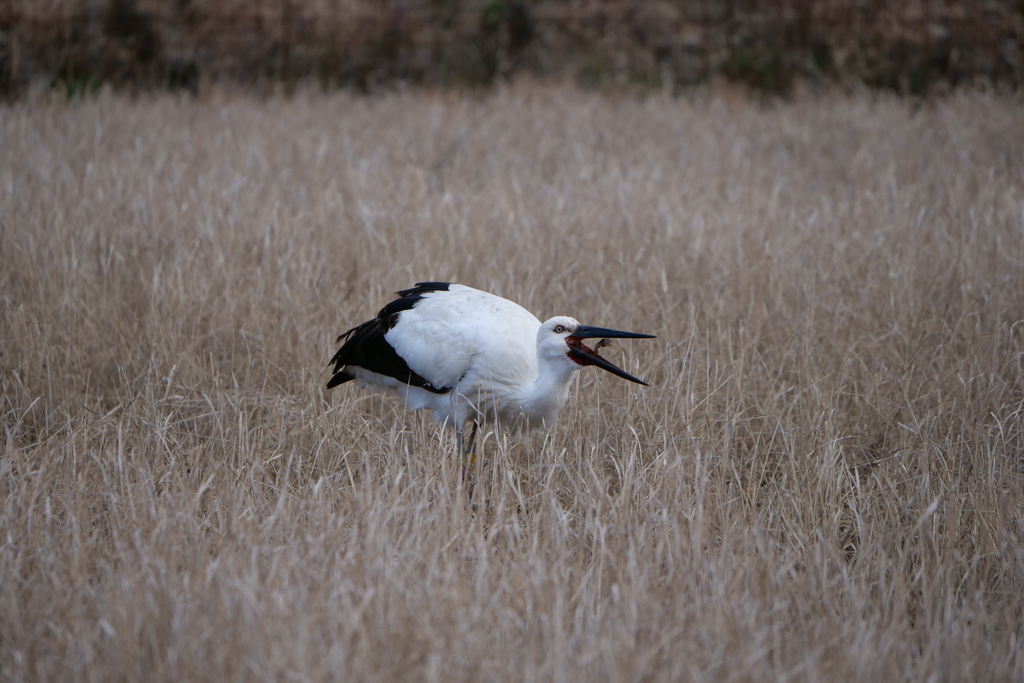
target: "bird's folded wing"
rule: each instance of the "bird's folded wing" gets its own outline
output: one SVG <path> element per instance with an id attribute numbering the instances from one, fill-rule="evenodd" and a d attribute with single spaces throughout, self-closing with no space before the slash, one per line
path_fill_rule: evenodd
<path id="1" fill-rule="evenodd" d="M 385 339 L 412 370 L 425 379 L 436 389 L 453 389 L 460 379 L 472 366 L 474 353 L 460 332 L 436 320 L 425 319 L 413 309 L 402 313 L 399 322 L 385 335 Z"/>
<path id="2" fill-rule="evenodd" d="M 511 376 L 529 376 L 536 373 L 535 346 L 539 321 L 526 310 L 514 303 L 485 292 L 453 284 L 448 291 L 428 292 L 411 308 L 399 313 L 397 323 L 385 334 L 385 339 L 412 370 L 427 380 L 436 388 L 454 388 L 466 374 L 474 370 L 477 375 L 489 378 L 507 374 Z"/>

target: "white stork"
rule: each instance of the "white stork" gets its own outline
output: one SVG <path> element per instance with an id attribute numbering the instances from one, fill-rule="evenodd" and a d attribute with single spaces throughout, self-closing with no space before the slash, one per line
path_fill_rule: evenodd
<path id="1" fill-rule="evenodd" d="M 577 371 L 591 364 L 630 381 L 648 385 L 597 354 L 606 338 L 654 338 L 650 335 L 581 325 L 576 319 L 561 315 L 543 322 L 513 301 L 462 285 L 437 282 L 420 282 L 415 287 L 397 292 L 398 298 L 379 311 L 378 316 L 340 335 L 336 341 L 345 342 L 329 362 L 335 367 L 327 389 L 355 379 L 355 384 L 393 392 L 403 400 L 407 410 L 432 409 L 435 420 L 456 428 L 460 451 L 463 446 L 463 428 L 484 419 L 516 433 L 551 428 L 568 396 L 569 386 Z M 592 338 L 602 339 L 590 349 L 583 341 Z M 463 453 L 471 456 L 471 442 Z"/>

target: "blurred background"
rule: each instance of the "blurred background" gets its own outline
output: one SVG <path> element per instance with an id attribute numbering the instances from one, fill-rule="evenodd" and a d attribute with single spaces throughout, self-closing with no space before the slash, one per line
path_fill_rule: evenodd
<path id="1" fill-rule="evenodd" d="M 573 81 L 585 87 L 609 86 L 672 91 L 714 80 L 732 81 L 769 94 L 784 94 L 798 83 L 858 84 L 915 95 L 943 92 L 962 84 L 987 84 L 1016 89 L 1024 75 L 1024 0 L 436 0 L 0 0 L 0 98 L 17 98 L 33 88 L 58 88 L 73 96 L 100 89 L 105 84 L 124 89 L 181 89 L 196 92 L 211 82 L 277 88 L 309 83 L 368 92 L 404 84 L 482 86 L 520 75 Z"/>

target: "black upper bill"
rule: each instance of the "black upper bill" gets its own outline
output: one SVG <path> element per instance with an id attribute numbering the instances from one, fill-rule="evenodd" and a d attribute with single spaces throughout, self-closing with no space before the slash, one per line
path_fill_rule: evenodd
<path id="1" fill-rule="evenodd" d="M 622 331 L 604 328 L 579 325 L 570 336 L 580 339 L 595 338 L 657 338 L 653 335 Z"/>
<path id="2" fill-rule="evenodd" d="M 599 355 L 595 350 L 585 345 L 581 340 L 592 338 L 655 338 L 654 335 L 622 331 L 604 328 L 585 326 L 577 327 L 567 339 L 570 348 L 569 355 L 576 362 L 582 365 L 594 365 L 624 379 L 647 386 L 649 384 L 618 367 Z"/>

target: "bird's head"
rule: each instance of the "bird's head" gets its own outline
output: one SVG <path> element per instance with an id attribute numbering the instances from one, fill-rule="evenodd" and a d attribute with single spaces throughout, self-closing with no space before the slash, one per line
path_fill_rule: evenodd
<path id="1" fill-rule="evenodd" d="M 608 344 L 607 340 L 614 338 L 654 338 L 654 335 L 643 334 L 582 325 L 572 317 L 564 316 L 556 316 L 543 323 L 538 333 L 538 355 L 553 360 L 565 359 L 574 364 L 576 370 L 588 365 L 594 365 L 622 378 L 647 386 L 646 382 L 635 377 L 618 367 L 599 355 L 598 350 L 603 346 Z M 596 338 L 600 340 L 592 347 L 587 345 L 583 340 Z"/>

